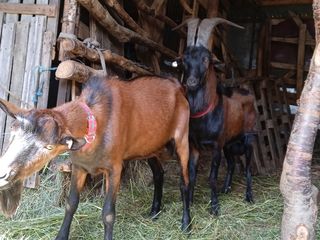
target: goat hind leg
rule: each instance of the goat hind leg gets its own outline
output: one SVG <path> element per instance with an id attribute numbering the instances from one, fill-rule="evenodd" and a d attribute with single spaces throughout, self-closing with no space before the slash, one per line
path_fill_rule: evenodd
<path id="1" fill-rule="evenodd" d="M 186 134 L 182 139 L 180 142 L 176 141 L 176 149 L 177 155 L 180 161 L 181 171 L 181 182 L 180 187 L 181 195 L 183 203 L 183 213 L 181 229 L 184 231 L 189 232 L 191 229 L 190 205 L 190 186 L 188 168 L 189 154 L 189 150 L 188 135 Z"/>
<path id="2" fill-rule="evenodd" d="M 245 148 L 245 152 L 246 164 L 245 168 L 246 184 L 246 193 L 245 200 L 250 203 L 254 203 L 252 189 L 252 182 L 251 167 L 251 163 L 253 148 L 251 142 L 252 142 L 251 139 L 246 139 Z M 252 138 L 249 136 L 245 137 L 248 138 Z"/>
<path id="3" fill-rule="evenodd" d="M 230 192 L 231 191 L 231 187 L 232 179 L 235 167 L 235 161 L 234 156 L 230 148 L 231 147 L 226 146 L 223 148 L 225 157 L 227 162 L 227 171 L 224 183 L 222 190 L 222 192 L 226 194 Z"/>
<path id="4" fill-rule="evenodd" d="M 160 211 L 163 191 L 163 179 L 164 171 L 160 162 L 156 157 L 154 157 L 148 159 L 148 163 L 151 169 L 153 174 L 154 188 L 154 195 L 150 215 L 152 219 L 156 219 Z"/>
<path id="5" fill-rule="evenodd" d="M 79 202 L 79 196 L 85 182 L 87 174 L 84 170 L 77 167 L 76 168 L 73 164 L 72 169 L 71 182 L 70 191 L 69 195 L 68 200 L 66 203 L 66 207 L 64 219 L 59 231 L 58 236 L 57 234 L 56 240 L 67 240 L 69 235 L 70 227 L 73 217 L 74 214 L 78 206 Z"/>

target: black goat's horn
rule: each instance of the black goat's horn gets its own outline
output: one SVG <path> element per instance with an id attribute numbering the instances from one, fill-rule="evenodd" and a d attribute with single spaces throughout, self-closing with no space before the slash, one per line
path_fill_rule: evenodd
<path id="1" fill-rule="evenodd" d="M 195 45 L 195 41 L 197 29 L 199 24 L 199 18 L 188 18 L 179 25 L 171 30 L 176 30 L 182 27 L 186 24 L 188 24 L 187 39 L 187 46 L 190 46 Z"/>
<path id="2" fill-rule="evenodd" d="M 199 26 L 197 40 L 195 45 L 198 46 L 202 45 L 203 46 L 209 48 L 207 49 L 211 49 L 211 46 L 208 46 L 209 39 L 213 29 L 214 29 L 215 26 L 221 23 L 225 23 L 232 26 L 239 28 L 244 29 L 244 27 L 222 18 L 214 17 L 216 18 L 207 18 L 202 20 Z"/>

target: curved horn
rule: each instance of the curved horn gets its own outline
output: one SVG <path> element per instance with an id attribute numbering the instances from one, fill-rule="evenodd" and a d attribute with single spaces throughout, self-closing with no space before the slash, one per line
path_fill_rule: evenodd
<path id="1" fill-rule="evenodd" d="M 232 26 L 239 28 L 244 29 L 244 27 L 222 18 L 209 18 L 211 19 L 205 18 L 207 19 L 203 19 L 199 26 L 198 33 L 197 43 L 194 45 L 199 46 L 201 45 L 210 49 L 209 45 L 208 47 L 208 42 L 213 29 L 214 29 L 215 26 L 221 23 L 225 23 Z"/>
<path id="2" fill-rule="evenodd" d="M 179 25 L 172 30 L 176 30 L 182 27 L 186 24 L 188 24 L 187 41 L 187 46 L 190 46 L 195 45 L 195 39 L 197 30 L 199 23 L 199 18 L 191 18 L 187 19 Z"/>

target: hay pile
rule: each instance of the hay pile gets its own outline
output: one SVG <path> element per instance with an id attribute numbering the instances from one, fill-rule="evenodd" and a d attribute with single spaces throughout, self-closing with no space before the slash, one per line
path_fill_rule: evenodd
<path id="1" fill-rule="evenodd" d="M 253 188 L 255 196 L 255 204 L 251 205 L 243 201 L 244 197 L 245 182 L 243 177 L 235 176 L 232 192 L 228 195 L 220 194 L 221 213 L 219 217 L 210 216 L 208 212 L 209 206 L 209 190 L 207 182 L 207 174 L 200 174 L 195 194 L 195 203 L 191 208 L 193 230 L 189 238 L 180 232 L 180 224 L 182 209 L 179 187 L 179 175 L 168 174 L 169 170 L 179 171 L 177 163 L 173 162 L 168 164 L 165 177 L 163 208 L 158 220 L 152 221 L 147 217 L 152 199 L 153 188 L 149 169 L 146 165 L 131 167 L 130 171 L 138 172 L 134 178 L 125 178 L 118 197 L 117 206 L 117 217 L 114 232 L 115 239 L 123 240 L 128 239 L 144 239 L 148 240 L 153 239 L 190 239 L 205 240 L 219 239 L 274 240 L 279 238 L 282 209 L 282 199 L 278 188 L 279 176 L 275 175 L 267 177 L 253 177 Z M 59 207 L 58 203 L 61 192 L 61 175 L 51 172 L 43 175 L 40 190 L 25 190 L 21 206 L 13 219 L 7 221 L 2 215 L 0 219 L 0 239 L 54 239 L 61 224 L 64 213 L 64 207 Z M 71 234 L 71 239 L 79 239 L 94 240 L 103 238 L 103 227 L 101 219 L 101 211 L 103 199 L 101 196 L 91 197 L 85 195 L 80 203 L 72 225 Z M 221 181 L 218 186 L 222 186 L 223 175 L 219 174 Z M 318 236 L 320 236 L 320 226 L 318 222 Z M 318 178 L 316 186 L 320 187 L 320 182 Z"/>

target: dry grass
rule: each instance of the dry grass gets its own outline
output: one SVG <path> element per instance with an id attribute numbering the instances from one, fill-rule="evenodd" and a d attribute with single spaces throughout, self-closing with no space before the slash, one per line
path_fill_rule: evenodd
<path id="1" fill-rule="evenodd" d="M 167 165 L 165 179 L 163 209 L 158 220 L 153 221 L 148 218 L 148 214 L 152 198 L 153 189 L 149 170 L 145 164 L 132 166 L 129 171 L 137 172 L 134 179 L 127 178 L 122 185 L 117 202 L 117 215 L 114 233 L 115 239 L 140 239 L 170 239 L 175 240 L 179 239 L 202 240 L 222 239 L 271 240 L 279 239 L 280 227 L 282 212 L 282 199 L 278 187 L 279 179 L 277 175 L 266 177 L 253 177 L 254 184 L 255 204 L 247 204 L 244 200 L 244 179 L 238 175 L 234 178 L 233 191 L 227 195 L 222 194 L 219 196 L 221 205 L 221 213 L 220 217 L 214 217 L 209 214 L 209 189 L 207 185 L 207 175 L 200 175 L 196 190 L 195 203 L 192 207 L 191 211 L 193 218 L 191 235 L 181 234 L 180 225 L 182 205 L 180 200 L 179 183 L 179 176 L 172 173 L 172 169 L 178 173 L 177 166 L 173 161 Z M 24 192 L 23 200 L 17 214 L 13 219 L 7 220 L 1 215 L 0 219 L 0 239 L 53 239 L 59 229 L 64 213 L 64 208 L 57 205 L 61 190 L 61 178 L 50 172 L 43 176 L 40 190 L 28 190 Z M 85 197 L 80 203 L 79 207 L 74 219 L 71 232 L 71 239 L 79 239 L 94 240 L 103 238 L 103 228 L 101 217 L 102 197 Z M 320 226 L 318 222 L 317 230 L 320 237 Z M 320 188 L 320 179 L 315 181 Z M 221 173 L 220 179 L 224 178 Z"/>

